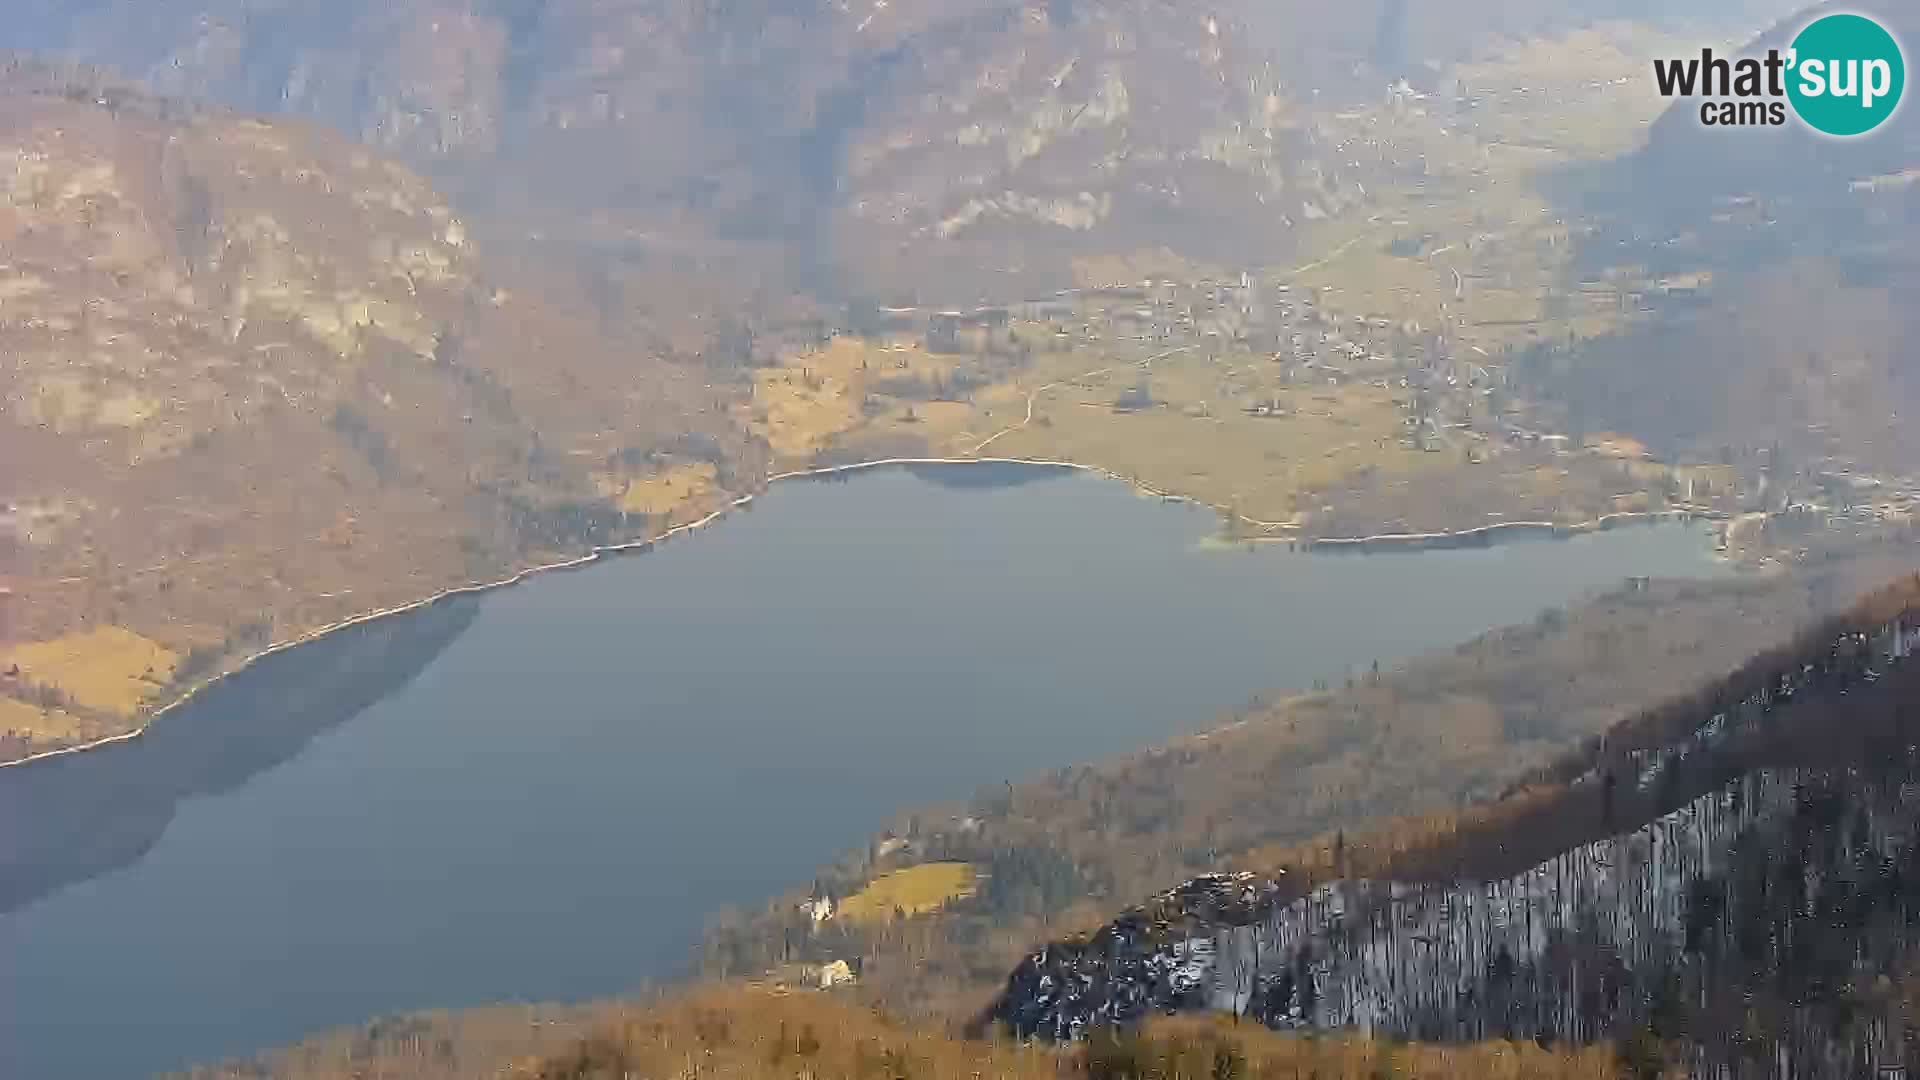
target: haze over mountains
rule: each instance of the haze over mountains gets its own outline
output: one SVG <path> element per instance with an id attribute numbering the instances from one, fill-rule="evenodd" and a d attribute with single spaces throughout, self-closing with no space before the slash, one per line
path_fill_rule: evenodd
<path id="1" fill-rule="evenodd" d="M 1337 6 L 1233 0 L 1202 8 L 1156 0 L 938 0 L 720 3 L 653 0 L 439 0 L 418 4 L 98 0 L 41 4 L 24 21 L 24 45 L 109 65 L 166 93 L 315 118 L 429 171 L 458 195 L 633 263 L 707 265 L 734 296 L 772 260 L 810 288 L 927 286 L 942 293 L 1009 292 L 1023 283 L 1058 284 L 1072 254 L 1168 246 L 1228 263 L 1276 260 L 1302 215 L 1337 214 L 1367 180 L 1317 137 L 1309 107 L 1377 97 L 1393 78 L 1426 76 L 1503 38 L 1554 32 L 1602 18 L 1765 17 L 1784 5 L 1754 0 L 1429 4 L 1379 0 Z"/>
<path id="2" fill-rule="evenodd" d="M 1641 434 L 1665 453 L 1713 457 L 1778 446 L 1782 474 L 1829 456 L 1856 461 L 1863 469 L 1910 469 L 1920 451 L 1920 365 L 1913 356 L 1920 297 L 1920 112 L 1903 107 L 1881 131 L 1849 141 L 1824 138 L 1794 123 L 1781 128 L 1711 128 L 1699 124 L 1696 105 L 1681 101 L 1655 124 L 1644 149 L 1585 178 L 1587 207 L 1607 223 L 1584 253 L 1592 269 L 1639 260 L 1661 275 L 1713 274 L 1710 302 L 1576 349 L 1545 388 L 1590 430 L 1612 427 Z M 1872 13 L 1908 42 L 1920 39 L 1920 10 L 1895 0 L 1816 7 Z M 1751 44 L 1743 55 L 1783 46 L 1809 16 L 1790 18 Z"/>

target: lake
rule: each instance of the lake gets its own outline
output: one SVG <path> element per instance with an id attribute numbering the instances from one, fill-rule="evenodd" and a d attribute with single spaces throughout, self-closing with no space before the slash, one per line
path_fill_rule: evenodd
<path id="1" fill-rule="evenodd" d="M 0 773 L 0 1076 L 118 1078 L 243 1053 L 397 1010 L 613 995 L 684 971 L 707 915 L 722 906 L 755 906 L 864 840 L 896 811 L 1195 731 L 1262 689 L 1296 687 L 1459 641 L 1633 576 L 1719 575 L 1704 525 L 1669 524 L 1470 550 L 1351 556 L 1215 544 L 1212 512 L 1137 496 L 1125 485 L 1072 471 L 1000 465 L 881 468 L 844 479 L 785 482 L 745 511 L 654 550 L 357 627 L 267 659 L 166 717 L 142 739 Z"/>

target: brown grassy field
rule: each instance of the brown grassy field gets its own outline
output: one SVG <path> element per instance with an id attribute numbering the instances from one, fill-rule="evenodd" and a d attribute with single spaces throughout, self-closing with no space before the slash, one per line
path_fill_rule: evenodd
<path id="1" fill-rule="evenodd" d="M 1401 446 L 1402 413 L 1392 392 L 1368 386 L 1308 389 L 1282 386 L 1259 366 L 1266 361 L 1239 353 L 1214 362 L 1186 355 L 1172 356 L 1139 370 L 1127 368 L 1051 390 L 1037 397 L 1034 423 L 994 443 L 993 452 L 1017 456 L 1069 460 L 1095 465 L 1157 490 L 1181 495 L 1259 522 L 1290 523 L 1318 505 L 1303 502 L 1308 493 L 1334 486 L 1358 471 L 1410 477 L 1434 469 L 1438 462 Z M 1151 408 L 1121 411 L 1112 402 L 1143 378 L 1156 402 Z M 1256 418 L 1243 410 L 1256 401 L 1291 412 L 1286 418 Z"/>
<path id="2" fill-rule="evenodd" d="M 876 878 L 859 892 L 846 898 L 839 907 L 839 917 L 857 921 L 885 921 L 900 915 L 911 916 L 932 913 L 953 902 L 974 896 L 978 889 L 978 870 L 966 863 L 924 863 Z"/>
<path id="3" fill-rule="evenodd" d="M 1290 1038 L 1255 1027 L 1184 1018 L 1151 1025 L 1142 1033 L 1062 1051 L 951 1037 L 942 1031 L 903 1024 L 836 994 L 779 992 L 737 987 L 711 987 L 655 1002 L 558 1010 L 505 1008 L 383 1021 L 355 1031 L 334 1033 L 261 1059 L 196 1070 L 193 1080 L 234 1080 L 270 1075 L 281 1080 L 437 1080 L 489 1075 L 524 1080 L 622 1080 L 672 1077 L 681 1080 L 1127 1080 L 1370 1080 L 1380 1076 L 1517 1080 L 1592 1080 L 1619 1075 L 1616 1057 L 1606 1046 L 1565 1052 L 1508 1042 L 1456 1047 L 1393 1044 L 1357 1038 Z"/>
<path id="4" fill-rule="evenodd" d="M 599 474 L 596 479 L 603 493 L 625 512 L 633 514 L 671 516 L 678 512 L 685 514 L 696 513 L 713 505 L 719 493 L 717 467 L 710 463 L 697 462 L 672 465 L 656 471 L 633 474 L 618 471 Z"/>
<path id="5" fill-rule="evenodd" d="M 111 734 L 120 726 L 112 721 L 90 721 L 62 709 L 45 708 L 8 698 L 0 698 L 0 738 L 51 744 L 84 742 Z"/>
<path id="6" fill-rule="evenodd" d="M 18 667 L 20 677 L 37 686 L 53 688 L 78 708 L 122 718 L 131 717 L 141 704 L 165 686 L 178 662 L 179 655 L 155 642 L 120 627 L 99 626 L 48 641 L 26 643 L 0 653 L 0 668 Z"/>
<path id="7" fill-rule="evenodd" d="M 916 341 L 839 336 L 822 348 L 798 354 L 757 372 L 754 388 L 754 428 L 772 447 L 776 470 L 806 467 L 834 448 L 850 449 L 857 458 L 861 447 L 876 448 L 863 456 L 883 456 L 904 440 L 922 447 L 920 452 L 958 455 L 984 436 L 997 412 L 1010 413 L 1021 394 L 1013 375 L 1022 362 L 1010 357 L 1002 359 L 931 354 Z M 944 388 L 969 379 L 966 390 L 947 395 Z"/>

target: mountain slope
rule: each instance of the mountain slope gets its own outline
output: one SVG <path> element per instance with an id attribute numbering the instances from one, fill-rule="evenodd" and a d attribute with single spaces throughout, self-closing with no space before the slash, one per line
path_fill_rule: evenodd
<path id="1" fill-rule="evenodd" d="M 1716 684 L 1628 722 L 1509 798 L 1461 814 L 1447 827 L 1386 843 L 1334 841 L 1330 855 L 1307 852 L 1273 877 L 1212 875 L 1162 895 L 1090 937 L 1039 950 L 1015 974 L 993 1014 L 1021 1031 L 1064 1038 L 1161 1008 L 1211 1008 L 1249 1014 L 1279 1028 L 1346 1027 L 1421 1038 L 1681 1039 L 1698 1061 L 1742 1069 L 1792 1067 L 1797 1075 L 1848 1075 L 1916 1057 L 1911 1010 L 1892 986 L 1909 975 L 1912 892 L 1908 864 L 1920 827 L 1911 799 L 1914 736 L 1920 731 L 1920 578 L 1910 578 Z"/>
<path id="2" fill-rule="evenodd" d="M 1747 14 L 1781 7 L 1777 0 L 1694 0 L 1676 7 L 1633 0 L 1569 0 L 1545 6 L 1486 0 L 1442 7 L 1381 0 L 1336 6 L 1230 0 L 1202 10 L 1161 0 L 853 0 L 847 3 L 630 0 L 440 0 L 397 6 L 354 0 L 318 7 L 287 0 L 37 0 L 20 21 L 23 44 L 114 66 L 167 92 L 313 117 L 430 171 L 476 210 L 481 206 L 625 262 L 704 264 L 721 296 L 779 264 L 791 283 L 1005 297 L 1037 283 L 1065 284 L 1074 254 L 1129 253 L 1168 244 L 1189 257 L 1238 263 L 1284 260 L 1299 222 L 1356 204 L 1366 177 L 1313 127 L 1315 111 L 1377 98 L 1396 76 L 1422 79 L 1504 37 L 1522 38 L 1605 19 Z"/>
<path id="3" fill-rule="evenodd" d="M 0 298 L 0 536 L 0 575 L 10 587 L 0 638 L 8 710 L 0 726 L 69 741 L 124 726 L 135 704 L 219 653 L 505 569 L 619 527 L 618 485 L 676 461 L 747 461 L 723 397 L 687 373 L 609 342 L 546 281 L 481 255 L 462 221 L 420 177 L 326 133 L 131 95 L 79 73 L 15 67 L 0 82 Z M 147 645 L 104 651 L 98 643 L 144 641 Z M 22 702 L 46 714 L 20 723 Z"/>
<path id="4" fill-rule="evenodd" d="M 1150 0 L 1045 5 L 939 0 L 874 5 L 726 4 L 599 0 L 312 6 L 230 2 L 195 4 L 93 4 L 39 13 L 42 45 L 119 66 L 166 92 L 312 116 L 457 181 L 483 201 L 498 200 L 549 228 L 567 228 L 554 211 L 592 210 L 632 239 L 623 254 L 716 256 L 733 248 L 794 259 L 802 275 L 820 269 L 808 248 L 852 249 L 842 261 L 884 276 L 867 261 L 905 244 L 905 268 L 981 218 L 1005 217 L 1070 237 L 1111 219 L 1129 220 L 1182 200 L 1165 189 L 1189 158 L 1239 176 L 1234 198 L 1247 201 L 1290 156 L 1258 132 L 1266 87 L 1249 86 L 1216 18 Z"/>
<path id="5" fill-rule="evenodd" d="M 1695 103 L 1679 102 L 1657 122 L 1643 150 L 1587 179 L 1587 208 L 1607 222 L 1584 253 L 1595 277 L 1610 267 L 1636 263 L 1657 280 L 1689 282 L 1706 273 L 1711 283 L 1664 309 L 1632 331 L 1538 354 L 1522 362 L 1541 391 L 1563 402 L 1573 427 L 1632 432 L 1666 454 L 1718 459 L 1779 449 L 1776 477 L 1820 465 L 1910 474 L 1920 459 L 1920 368 L 1911 345 L 1920 330 L 1920 186 L 1913 182 L 1920 164 L 1920 111 L 1903 107 L 1882 130 L 1854 140 L 1828 140 L 1792 122 L 1782 128 L 1713 128 L 1700 125 Z M 1742 55 L 1785 44 L 1814 14 L 1837 9 L 1874 13 L 1906 41 L 1920 40 L 1920 16 L 1910 4 L 1883 2 L 1824 6 L 1785 21 L 1747 46 Z"/>

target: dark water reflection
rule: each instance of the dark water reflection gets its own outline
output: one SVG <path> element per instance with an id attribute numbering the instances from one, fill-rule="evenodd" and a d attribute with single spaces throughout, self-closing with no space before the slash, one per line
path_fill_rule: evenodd
<path id="1" fill-rule="evenodd" d="M 874 472 L 846 482 L 785 485 L 753 509 L 655 552 L 369 625 L 274 658 L 171 716 L 144 740 L 0 775 L 0 1076 L 124 1076 L 278 1044 L 315 1029 L 403 1009 L 615 993 L 680 971 L 705 917 L 721 905 L 749 905 L 801 880 L 897 809 L 1146 744 L 1204 723 L 1259 689 L 1294 685 L 1456 641 L 1631 575 L 1715 574 L 1701 530 L 1683 525 L 1632 529 L 1546 544 L 1363 558 L 1210 548 L 1211 514 L 1136 498 L 1122 485 L 1052 470 L 958 467 Z"/>
<path id="2" fill-rule="evenodd" d="M 61 887 L 133 863 L 156 844 L 183 801 L 226 793 L 298 754 L 315 736 L 341 724 L 398 689 L 431 663 L 476 617 L 481 603 L 476 596 L 447 599 L 411 616 L 360 624 L 291 651 L 269 656 L 155 726 L 139 739 L 0 773 L 0 913 L 15 910 Z"/>

